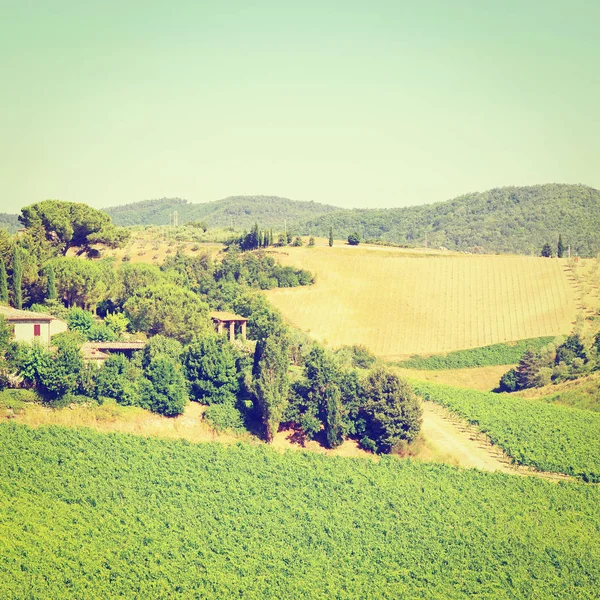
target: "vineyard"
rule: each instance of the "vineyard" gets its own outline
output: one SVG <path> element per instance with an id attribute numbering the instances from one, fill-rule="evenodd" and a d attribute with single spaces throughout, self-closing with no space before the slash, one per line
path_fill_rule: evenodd
<path id="1" fill-rule="evenodd" d="M 424 370 L 462 369 L 500 365 L 509 365 L 518 363 L 524 353 L 529 349 L 538 350 L 545 346 L 553 341 L 554 337 L 543 337 L 539 338 L 520 340 L 510 344 L 504 343 L 453 352 L 446 354 L 424 357 L 416 356 L 396 364 L 398 367 L 411 369 Z"/>
<path id="2" fill-rule="evenodd" d="M 556 484 L 540 480 L 396 460 L 333 459 L 301 453 L 280 454 L 262 446 L 187 443 L 54 427 L 34 430 L 19 425 L 1 425 L 0 436 L 0 598 L 98 598 L 135 597 L 156 598 L 309 597 L 313 598 L 420 597 L 435 598 L 596 597 L 600 575 L 600 506 L 597 487 L 574 483 Z"/>
<path id="3" fill-rule="evenodd" d="M 499 446 L 517 463 L 534 467 L 539 470 L 562 473 L 582 478 L 587 481 L 600 482 L 600 414 L 589 411 L 501 394 L 488 393 L 423 382 L 414 382 L 415 391 L 424 398 L 438 403 L 448 408 L 488 435 L 493 443 Z"/>
<path id="4" fill-rule="evenodd" d="M 286 248 L 275 255 L 284 263 L 303 267 L 316 274 L 316 285 L 304 289 L 276 290 L 268 292 L 269 299 L 295 326 L 332 345 L 364 344 L 377 354 L 390 359 L 402 359 L 411 355 L 446 352 L 526 339 L 570 333 L 576 316 L 575 291 L 566 274 L 563 261 L 528 257 L 506 256 L 473 256 L 434 252 L 427 254 L 397 249 L 317 246 L 313 248 Z"/>

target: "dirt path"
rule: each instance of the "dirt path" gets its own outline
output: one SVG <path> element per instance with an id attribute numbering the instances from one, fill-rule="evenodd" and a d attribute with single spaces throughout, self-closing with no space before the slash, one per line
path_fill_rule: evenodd
<path id="1" fill-rule="evenodd" d="M 485 435 L 459 418 L 443 407 L 432 402 L 423 401 L 423 419 L 422 432 L 429 450 L 434 452 L 431 457 L 423 456 L 424 459 L 448 463 L 465 468 L 476 468 L 490 472 L 499 471 L 516 475 L 537 476 L 552 480 L 566 480 L 573 479 L 566 475 L 536 471 L 535 469 L 512 464 L 509 457 L 498 447 L 493 445 Z"/>

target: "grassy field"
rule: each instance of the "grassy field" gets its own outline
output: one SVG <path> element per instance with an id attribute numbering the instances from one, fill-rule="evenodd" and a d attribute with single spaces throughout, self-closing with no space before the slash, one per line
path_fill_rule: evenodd
<path id="1" fill-rule="evenodd" d="M 380 356 L 390 359 L 403 359 L 415 354 L 428 354 L 480 347 L 503 342 L 569 333 L 576 318 L 575 284 L 568 280 L 566 262 L 558 260 L 515 256 L 473 256 L 429 251 L 429 253 L 379 247 L 351 247 L 339 245 L 332 248 L 319 246 L 281 249 L 274 254 L 282 263 L 306 268 L 317 275 L 316 284 L 310 288 L 269 291 L 268 297 L 294 325 L 333 346 L 348 344 L 364 344 Z"/>
<path id="2" fill-rule="evenodd" d="M 0 425 L 0 598 L 419 598 L 446 599 L 479 598 L 596 598 L 600 577 L 600 506 L 597 487 L 574 483 L 560 483 L 386 458 L 377 463 L 370 460 L 333 458 L 299 452 L 280 454 L 265 446 L 202 444 L 52 427 L 33 430 L 19 425 Z"/>

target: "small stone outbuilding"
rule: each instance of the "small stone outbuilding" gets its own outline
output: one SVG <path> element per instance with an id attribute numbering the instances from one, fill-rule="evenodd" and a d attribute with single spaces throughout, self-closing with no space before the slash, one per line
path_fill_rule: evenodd
<path id="1" fill-rule="evenodd" d="M 231 313 L 219 311 L 210 312 L 210 316 L 215 326 L 215 328 L 218 334 L 222 334 L 226 330 L 228 331 L 229 339 L 232 343 L 234 341 L 237 327 L 242 340 L 246 340 L 247 318 Z"/>

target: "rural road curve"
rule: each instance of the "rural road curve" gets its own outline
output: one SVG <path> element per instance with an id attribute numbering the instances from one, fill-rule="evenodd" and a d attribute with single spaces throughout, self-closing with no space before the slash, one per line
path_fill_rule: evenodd
<path id="1" fill-rule="evenodd" d="M 501 471 L 515 474 L 517 470 L 499 448 L 493 446 L 484 435 L 474 431 L 469 426 L 453 415 L 443 407 L 432 402 L 422 401 L 423 415 L 422 433 L 433 450 L 458 466 L 470 468 L 476 468 L 487 471 Z"/>

